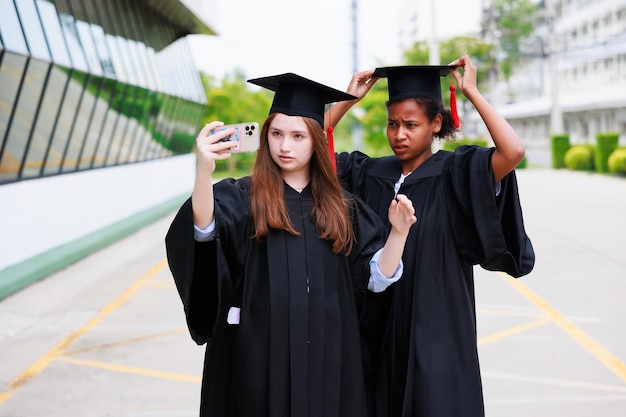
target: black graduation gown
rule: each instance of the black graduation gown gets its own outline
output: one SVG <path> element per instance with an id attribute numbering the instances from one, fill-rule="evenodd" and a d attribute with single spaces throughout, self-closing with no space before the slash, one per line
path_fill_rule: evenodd
<path id="1" fill-rule="evenodd" d="M 349 257 L 333 254 L 329 243 L 321 239 L 309 216 L 314 202 L 309 188 L 300 194 L 285 184 L 284 196 L 293 226 L 301 235 L 297 237 L 283 231 L 272 230 L 260 245 L 252 238 L 252 226 L 249 208 L 249 177 L 240 180 L 226 179 L 214 185 L 216 229 L 216 238 L 209 242 L 194 242 L 191 199 L 181 207 L 166 236 L 166 246 L 169 265 L 182 301 L 191 336 L 199 344 L 207 343 L 201 392 L 201 416 L 290 417 L 323 417 L 366 416 L 366 405 L 358 312 L 363 310 L 369 275 L 369 261 L 374 253 L 384 245 L 387 229 L 374 212 L 359 201 L 351 200 L 351 215 L 357 241 Z M 241 306 L 240 324 L 227 324 L 227 313 L 232 306 Z"/>
<path id="2" fill-rule="evenodd" d="M 515 172 L 510 173 L 502 180 L 500 194 L 496 196 L 490 161 L 493 149 L 462 145 L 454 153 L 440 150 L 406 178 L 399 192 L 408 196 L 413 202 L 418 220 L 410 232 L 403 256 L 404 274 L 391 291 L 383 292 L 382 297 L 393 296 L 392 318 L 385 341 L 384 353 L 377 364 L 377 417 L 483 417 L 484 411 L 477 347 L 473 266 L 478 264 L 488 270 L 504 271 L 514 277 L 528 274 L 534 266 L 534 250 L 524 228 Z M 359 152 L 337 154 L 338 172 L 343 185 L 376 211 L 383 220 L 387 217 L 387 207 L 394 194 L 394 186 L 402 172 L 397 157 L 370 158 Z"/>

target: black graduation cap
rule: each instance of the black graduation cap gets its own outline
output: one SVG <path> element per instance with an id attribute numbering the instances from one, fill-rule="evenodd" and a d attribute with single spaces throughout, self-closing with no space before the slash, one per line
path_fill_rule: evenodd
<path id="1" fill-rule="evenodd" d="M 442 100 L 440 77 L 449 75 L 454 66 L 424 65 L 416 65 L 414 66 L 401 66 L 376 68 L 373 75 L 375 77 L 384 77 L 388 78 L 389 101 L 393 102 L 412 97 L 430 97 Z"/>
<path id="2" fill-rule="evenodd" d="M 316 82 L 293 73 L 285 73 L 283 74 L 247 80 L 251 83 L 276 92 L 269 113 L 277 112 L 293 116 L 303 116 L 315 119 L 324 127 L 324 122 L 325 104 L 334 102 L 357 99 L 357 97 Z"/>
<path id="3" fill-rule="evenodd" d="M 388 86 L 389 102 L 396 102 L 407 98 L 430 97 L 442 101 L 441 84 L 441 77 L 446 76 L 457 67 L 453 66 L 429 65 L 415 65 L 413 66 L 400 66 L 376 68 L 373 74 L 374 77 L 386 77 L 388 80 Z M 452 110 L 452 115 L 456 127 L 458 128 L 459 124 L 456 106 L 456 98 L 454 85 L 450 85 L 451 96 L 450 103 Z"/>

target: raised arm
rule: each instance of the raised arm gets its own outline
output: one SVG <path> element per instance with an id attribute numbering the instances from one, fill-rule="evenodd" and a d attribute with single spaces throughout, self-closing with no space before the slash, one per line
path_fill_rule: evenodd
<path id="1" fill-rule="evenodd" d="M 217 143 L 217 141 L 226 137 L 234 132 L 234 129 L 228 129 L 211 134 L 211 131 L 223 125 L 223 122 L 215 121 L 205 125 L 196 138 L 197 158 L 197 166 L 192 198 L 193 221 L 195 225 L 201 229 L 208 227 L 214 219 L 213 173 L 215 170 L 215 160 L 222 160 L 230 158 L 231 154 L 226 151 L 232 146 L 232 142 L 227 142 Z"/>
<path id="2" fill-rule="evenodd" d="M 358 98 L 355 100 L 342 101 L 334 104 L 324 115 L 324 124 L 326 128 L 331 127 L 335 128 L 338 123 L 351 107 L 363 98 L 369 91 L 373 85 L 381 77 L 372 77 L 374 70 L 367 70 L 365 71 L 354 73 L 346 92 Z"/>
<path id="3" fill-rule="evenodd" d="M 450 65 L 455 65 L 463 68 L 463 75 L 456 68 L 452 72 L 457 81 L 458 87 L 461 91 L 475 107 L 483 120 L 493 140 L 496 149 L 492 157 L 492 165 L 495 182 L 499 182 L 508 174 L 515 169 L 525 156 L 525 149 L 520 139 L 515 131 L 510 125 L 481 94 L 478 90 L 476 83 L 476 68 L 471 61 L 471 59 L 466 55 L 450 63 Z"/>
<path id="4" fill-rule="evenodd" d="M 412 202 L 405 195 L 399 194 L 391 203 L 388 212 L 388 217 L 392 227 L 386 242 L 382 250 L 378 263 L 380 271 L 388 278 L 391 278 L 397 269 L 401 260 L 405 244 L 411 227 L 417 220 Z"/>

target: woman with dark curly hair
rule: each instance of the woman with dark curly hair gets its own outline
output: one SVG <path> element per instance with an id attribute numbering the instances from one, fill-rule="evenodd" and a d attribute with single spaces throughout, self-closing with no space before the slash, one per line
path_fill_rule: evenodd
<path id="1" fill-rule="evenodd" d="M 337 123 L 347 110 L 366 94 L 377 79 L 388 78 L 387 137 L 394 155 L 373 159 L 358 151 L 336 155 L 337 172 L 345 188 L 360 197 L 385 220 L 386 207 L 398 192 L 407 195 L 413 203 L 419 221 L 409 234 L 403 257 L 404 276 L 391 290 L 376 296 L 380 305 L 392 305 L 391 321 L 379 324 L 386 327 L 385 338 L 380 340 L 380 353 L 374 361 L 375 367 L 368 376 L 368 388 L 376 398 L 375 417 L 482 417 L 484 413 L 482 389 L 477 349 L 473 266 L 479 265 L 488 270 L 503 271 L 516 278 L 532 272 L 535 257 L 532 245 L 525 231 L 514 169 L 524 158 L 525 150 L 515 131 L 482 96 L 476 87 L 476 68 L 465 55 L 446 66 L 407 66 L 380 68 L 355 74 L 347 91 L 358 99 L 335 104 L 327 114 L 327 124 Z M 451 73 L 456 77 L 458 88 L 477 109 L 491 135 L 494 147 L 460 146 L 453 152 L 441 150 L 433 154 L 435 139 L 453 138 L 458 126 L 454 98 L 451 109 L 443 108 L 440 78 Z"/>

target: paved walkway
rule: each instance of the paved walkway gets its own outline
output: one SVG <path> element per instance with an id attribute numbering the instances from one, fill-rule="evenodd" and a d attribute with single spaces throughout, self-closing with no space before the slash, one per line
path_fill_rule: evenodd
<path id="1" fill-rule="evenodd" d="M 624 417 L 626 408 L 626 178 L 535 168 L 518 171 L 526 225 L 538 255 L 535 270 L 528 276 L 518 280 L 477 268 L 476 284 L 479 343 L 487 417 L 546 417 L 565 416 Z M 195 346 L 187 334 L 182 307 L 166 265 L 163 240 L 173 214 L 0 302 L 0 417 L 151 417 L 178 417 L 197 416 L 204 347 Z"/>

